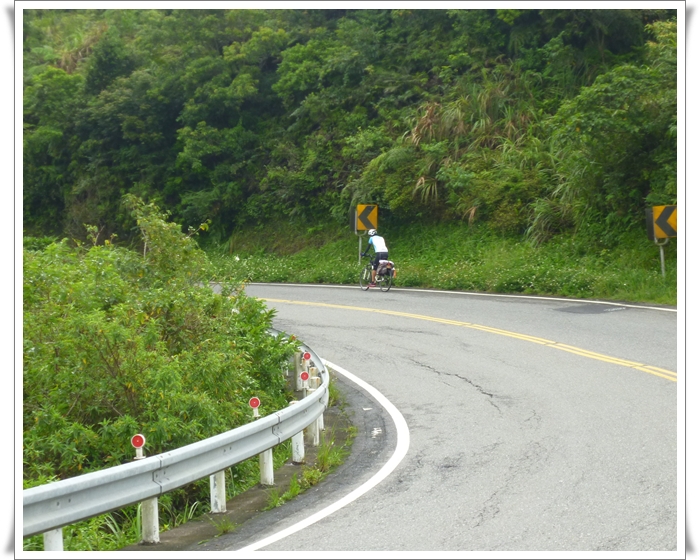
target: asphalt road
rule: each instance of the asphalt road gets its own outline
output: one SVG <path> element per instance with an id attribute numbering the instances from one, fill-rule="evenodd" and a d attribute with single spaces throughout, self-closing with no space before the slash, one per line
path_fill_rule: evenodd
<path id="1" fill-rule="evenodd" d="M 378 431 L 372 435 L 386 446 L 369 464 L 357 469 L 357 483 L 333 486 L 301 501 L 283 518 L 227 543 L 230 550 L 293 551 L 548 551 L 556 558 L 564 551 L 683 551 L 683 528 L 678 527 L 677 315 L 675 310 L 567 300 L 485 296 L 392 289 L 388 294 L 372 289 L 255 284 L 247 287 L 247 294 L 265 299 L 276 312 L 274 326 L 303 340 L 324 359 L 352 373 L 376 393 L 369 392 L 349 379 L 344 382 L 373 404 L 356 405 L 375 412 Z M 367 486 L 401 441 L 410 444 L 400 460 L 378 484 L 300 531 L 279 533 L 337 502 L 362 483 Z M 380 394 L 398 411 L 399 423 L 375 396 Z"/>

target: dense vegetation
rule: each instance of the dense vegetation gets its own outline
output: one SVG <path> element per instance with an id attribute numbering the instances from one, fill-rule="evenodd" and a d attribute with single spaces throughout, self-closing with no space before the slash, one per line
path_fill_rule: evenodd
<path id="1" fill-rule="evenodd" d="M 246 296 L 240 285 L 224 283 L 220 294 L 209 288 L 213 267 L 190 233 L 186 236 L 153 205 L 127 195 L 125 202 L 143 242 L 138 251 L 119 247 L 110 241 L 96 245 L 97 227 L 88 227 L 94 243 L 50 242 L 34 238 L 25 240 L 24 258 L 23 363 L 23 476 L 25 488 L 132 461 L 134 452 L 129 439 L 138 432 L 146 436 L 145 454 L 153 456 L 227 431 L 252 420 L 248 399 L 259 396 L 263 415 L 285 407 L 292 398 L 284 373 L 296 345 L 295 341 L 269 334 L 273 314 L 261 301 Z M 189 502 L 208 501 L 208 480 L 170 494 L 160 503 L 166 524 L 170 522 L 167 507 L 181 515 Z M 245 463 L 229 469 L 229 492 L 238 491 L 256 465 Z M 66 532 L 69 540 L 87 526 L 105 524 L 104 516 Z"/>
<path id="2" fill-rule="evenodd" d="M 315 10 L 162 10 L 24 10 L 24 223 L 27 233 L 82 236 L 84 222 L 99 225 L 102 240 L 114 233 L 128 240 L 127 216 L 118 204 L 123 194 L 133 193 L 166 209 L 185 227 L 212 221 L 202 240 L 221 244 L 245 226 L 322 218 L 344 226 L 356 203 L 378 203 L 383 224 L 402 226 L 464 220 L 466 224 L 484 225 L 495 234 L 543 242 L 560 233 L 575 233 L 595 241 L 596 249 L 620 245 L 628 231 L 644 237 L 644 207 L 676 203 L 676 10 L 643 9 Z"/>

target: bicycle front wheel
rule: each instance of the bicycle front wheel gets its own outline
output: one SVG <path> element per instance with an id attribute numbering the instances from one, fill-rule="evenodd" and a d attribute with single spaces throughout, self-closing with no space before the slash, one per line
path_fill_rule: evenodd
<path id="1" fill-rule="evenodd" d="M 371 282 L 371 274 L 372 270 L 371 265 L 367 265 L 360 273 L 359 283 L 362 290 L 368 290 Z"/>
<path id="2" fill-rule="evenodd" d="M 387 275 L 387 276 L 382 277 L 380 284 L 380 290 L 384 292 L 388 291 L 391 287 L 392 283 L 392 279 L 391 275 Z"/>

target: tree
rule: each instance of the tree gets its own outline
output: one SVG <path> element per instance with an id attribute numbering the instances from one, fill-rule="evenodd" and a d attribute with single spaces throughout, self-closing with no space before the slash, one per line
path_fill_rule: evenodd
<path id="1" fill-rule="evenodd" d="M 136 62 L 133 55 L 128 51 L 121 37 L 114 31 L 109 31 L 103 35 L 95 46 L 89 60 L 85 86 L 87 94 L 97 95 L 109 86 L 116 78 L 129 75 L 136 68 Z"/>
<path id="2" fill-rule="evenodd" d="M 659 22 L 649 27 L 656 39 L 648 44 L 645 65 L 621 65 L 598 77 L 592 86 L 582 89 L 580 95 L 562 105 L 550 124 L 560 180 L 550 193 L 551 204 L 543 204 L 541 208 L 557 208 L 558 215 L 570 218 L 577 229 L 590 231 L 595 236 L 613 238 L 622 231 L 643 226 L 645 218 L 644 207 L 653 204 L 675 204 L 676 200 L 676 26 L 675 22 Z M 533 235 L 546 236 L 548 230 L 534 228 Z"/>
<path id="3" fill-rule="evenodd" d="M 49 67 L 37 74 L 26 89 L 23 99 L 24 107 L 23 170 L 23 203 L 24 221 L 31 229 L 56 234 L 61 233 L 67 199 L 74 179 L 71 163 L 76 145 L 74 117 L 82 101 L 83 77 L 77 74 L 71 75 L 58 68 Z"/>

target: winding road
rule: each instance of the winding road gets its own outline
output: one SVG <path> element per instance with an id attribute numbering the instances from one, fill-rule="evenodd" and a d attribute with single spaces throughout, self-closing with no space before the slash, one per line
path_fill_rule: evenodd
<path id="1" fill-rule="evenodd" d="M 322 489 L 299 496 L 297 504 L 253 531 L 220 538 L 216 546 L 230 550 L 293 551 L 546 551 L 559 558 L 557 551 L 683 551 L 683 527 L 678 528 L 678 507 L 677 316 L 676 309 L 575 300 L 484 295 L 393 288 L 387 293 L 350 287 L 252 284 L 245 290 L 275 309 L 274 326 L 303 340 L 339 371 L 339 382 L 346 388 L 360 433 L 357 440 L 365 465 L 356 460 Z"/>

